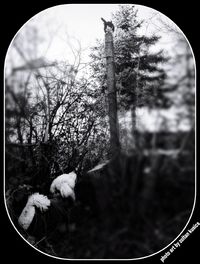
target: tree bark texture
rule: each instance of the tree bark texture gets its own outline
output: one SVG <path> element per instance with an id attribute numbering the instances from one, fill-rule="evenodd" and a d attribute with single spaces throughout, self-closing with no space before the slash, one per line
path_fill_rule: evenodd
<path id="1" fill-rule="evenodd" d="M 113 37 L 112 32 L 108 31 L 110 32 L 106 32 L 105 37 L 105 49 L 106 61 L 107 79 L 108 99 L 108 113 L 109 117 L 110 135 L 110 153 L 112 156 L 118 153 L 120 149 L 119 135 L 119 131 L 117 113 L 117 101 L 116 94 L 115 73 L 114 54 Z"/>

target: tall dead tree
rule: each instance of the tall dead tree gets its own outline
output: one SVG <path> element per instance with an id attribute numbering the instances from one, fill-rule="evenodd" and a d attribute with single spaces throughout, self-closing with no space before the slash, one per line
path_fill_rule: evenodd
<path id="1" fill-rule="evenodd" d="M 117 111 L 117 100 L 116 93 L 115 72 L 114 54 L 113 35 L 114 27 L 111 21 L 107 22 L 103 19 L 101 20 L 104 22 L 105 40 L 105 45 L 106 67 L 107 76 L 108 106 L 109 123 L 110 129 L 110 152 L 111 156 L 117 155 L 116 154 L 120 151 L 119 132 L 118 122 Z"/>

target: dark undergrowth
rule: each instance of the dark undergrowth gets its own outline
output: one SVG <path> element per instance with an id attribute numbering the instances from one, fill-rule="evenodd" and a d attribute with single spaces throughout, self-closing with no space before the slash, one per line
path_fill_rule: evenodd
<path id="1" fill-rule="evenodd" d="M 77 199 L 75 204 L 69 212 L 67 218 L 67 230 L 56 231 L 53 235 L 48 233 L 41 241 L 31 241 L 30 237 L 22 232 L 26 239 L 33 244 L 39 249 L 49 254 L 63 258 L 82 259 L 138 258 L 152 254 L 162 249 L 174 240 L 183 230 L 187 223 L 192 212 L 194 202 L 195 188 L 195 175 L 194 152 L 193 144 L 188 144 L 185 149 L 178 152 L 167 153 L 156 151 L 139 151 L 135 154 L 130 155 L 120 154 L 99 170 L 84 175 L 78 180 L 75 191 Z M 9 174 L 6 193 L 8 207 L 11 217 L 13 212 L 12 203 L 12 191 L 19 187 L 19 182 L 15 183 L 14 179 L 18 176 L 21 180 L 20 184 L 33 184 L 29 181 L 30 175 L 24 178 L 24 182 L 20 176 L 15 165 L 15 178 Z"/>

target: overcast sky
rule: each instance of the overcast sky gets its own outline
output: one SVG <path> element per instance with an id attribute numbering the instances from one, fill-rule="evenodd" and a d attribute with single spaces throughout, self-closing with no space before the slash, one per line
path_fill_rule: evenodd
<path id="1" fill-rule="evenodd" d="M 116 12 L 118 8 L 118 4 L 71 4 L 69 5 L 61 5 L 49 8 L 37 14 L 33 17 L 19 30 L 18 34 L 24 35 L 25 38 L 28 38 L 28 31 L 31 25 L 37 28 L 38 34 L 41 40 L 36 58 L 43 56 L 49 60 L 58 60 L 73 62 L 74 58 L 72 52 L 69 47 L 69 40 L 73 47 L 79 47 L 77 40 L 80 42 L 82 50 L 82 56 L 83 62 L 87 62 L 90 49 L 95 43 L 96 39 L 104 40 L 103 22 L 99 19 L 102 17 L 107 20 L 111 20 L 111 14 Z M 168 53 L 172 55 L 174 51 L 175 36 L 172 34 L 166 34 L 163 26 L 159 19 L 163 20 L 175 28 L 178 29 L 176 25 L 167 17 L 156 10 L 140 5 L 135 5 L 138 10 L 138 18 L 145 21 L 141 29 L 140 34 L 151 35 L 154 33 L 161 36 L 160 40 L 154 48 L 155 49 L 163 49 Z M 15 53 L 15 49 L 12 48 L 12 42 L 7 54 L 7 64 L 11 60 L 14 67 L 18 66 L 22 63 Z M 143 120 L 148 120 L 148 117 L 145 118 L 145 112 L 141 115 Z M 24 48 L 24 43 L 22 43 L 22 48 Z M 176 113 L 173 110 L 172 115 Z M 30 45 L 29 41 L 27 45 Z M 170 116 L 169 110 L 168 115 Z"/>
<path id="2" fill-rule="evenodd" d="M 77 41 L 78 39 L 84 52 L 82 52 L 84 60 L 87 60 L 87 56 L 89 53 L 89 48 L 94 44 L 96 39 L 104 39 L 103 22 L 99 19 L 102 17 L 107 20 L 111 20 L 111 14 L 116 12 L 118 8 L 117 4 L 68 4 L 66 5 L 59 5 L 45 10 L 37 14 L 33 17 L 19 30 L 19 34 L 23 34 L 27 37 L 27 29 L 32 25 L 38 29 L 39 36 L 42 36 L 45 41 L 41 42 L 40 49 L 37 56 L 44 56 L 50 60 L 73 60 L 72 52 L 69 49 L 67 42 L 70 38 L 72 45 L 78 47 Z M 174 42 L 173 37 L 162 33 L 163 26 L 159 23 L 159 18 L 173 24 L 173 22 L 156 10 L 143 6 L 135 5 L 138 10 L 138 18 L 146 20 L 141 30 L 141 34 L 151 35 L 154 33 L 163 36 L 157 46 L 158 49 L 164 47 L 166 51 L 173 51 L 172 47 Z M 14 63 L 17 63 L 16 58 Z"/>

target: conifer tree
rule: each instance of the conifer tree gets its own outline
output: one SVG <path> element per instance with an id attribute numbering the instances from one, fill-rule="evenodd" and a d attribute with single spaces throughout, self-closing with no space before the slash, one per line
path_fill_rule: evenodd
<path id="1" fill-rule="evenodd" d="M 152 51 L 152 47 L 158 42 L 160 36 L 148 36 L 140 34 L 139 32 L 144 22 L 139 20 L 137 16 L 138 11 L 134 5 L 120 5 L 118 11 L 113 15 L 112 20 L 115 27 L 114 41 L 115 53 L 116 81 L 118 100 L 118 108 L 120 109 L 131 110 L 132 118 L 132 133 L 135 134 L 136 128 L 136 109 L 143 106 L 152 107 L 161 107 L 165 108 L 170 106 L 170 102 L 163 89 L 166 76 L 165 70 L 162 67 L 162 63 L 168 60 L 164 56 L 162 50 L 156 51 Z M 96 46 L 92 48 L 91 56 L 93 60 L 92 64 L 92 68 L 99 83 L 102 93 L 107 93 L 106 81 L 105 60 L 103 52 L 103 42 L 98 41 Z"/>

